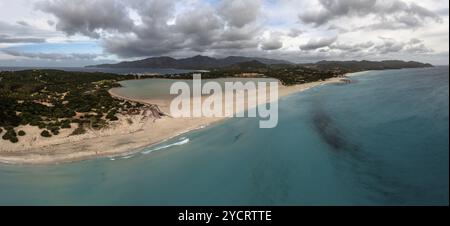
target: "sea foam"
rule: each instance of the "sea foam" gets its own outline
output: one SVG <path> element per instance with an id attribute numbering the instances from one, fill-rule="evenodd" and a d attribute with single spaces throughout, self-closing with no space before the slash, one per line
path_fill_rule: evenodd
<path id="1" fill-rule="evenodd" d="M 179 146 L 189 143 L 190 139 L 188 138 L 183 138 L 185 139 L 180 139 L 181 141 L 166 145 L 158 147 L 148 150 L 141 152 L 141 153 L 145 155 L 150 153 L 156 151 L 164 149 L 175 146 Z"/>

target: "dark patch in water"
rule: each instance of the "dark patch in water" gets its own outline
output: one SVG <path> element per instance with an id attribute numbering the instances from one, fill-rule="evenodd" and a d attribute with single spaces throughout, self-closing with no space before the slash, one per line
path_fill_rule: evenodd
<path id="1" fill-rule="evenodd" d="M 343 136 L 341 131 L 337 128 L 330 117 L 322 111 L 319 111 L 313 114 L 313 122 L 316 129 L 323 140 L 330 146 L 334 149 L 339 150 L 344 149 L 347 145 L 348 147 L 347 142 Z"/>
<path id="2" fill-rule="evenodd" d="M 240 133 L 234 137 L 234 141 L 233 142 L 235 143 L 241 138 L 244 133 Z"/>
<path id="3" fill-rule="evenodd" d="M 408 185 L 401 183 L 398 179 L 387 174 L 385 169 L 386 163 L 379 160 L 373 155 L 364 151 L 360 145 L 352 143 L 345 135 L 343 131 L 337 126 L 332 117 L 328 115 L 325 111 L 318 106 L 317 105 L 313 113 L 312 120 L 315 128 L 322 139 L 340 155 L 335 156 L 339 162 L 335 162 L 335 166 L 341 169 L 337 170 L 340 171 L 347 169 L 353 171 L 356 181 L 360 184 L 362 188 L 370 192 L 370 194 L 365 196 L 366 198 L 384 205 L 394 204 L 392 203 L 401 204 L 406 202 L 399 192 L 403 190 L 408 190 Z M 415 189 L 409 188 L 410 191 Z"/>

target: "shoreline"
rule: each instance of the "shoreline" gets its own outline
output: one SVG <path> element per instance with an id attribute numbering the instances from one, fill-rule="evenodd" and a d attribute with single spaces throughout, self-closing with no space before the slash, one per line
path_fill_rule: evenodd
<path id="1" fill-rule="evenodd" d="M 33 146 L 33 141 L 30 141 L 30 147 L 20 150 L 6 151 L 0 148 L 0 163 L 14 165 L 52 165 L 76 162 L 102 158 L 111 158 L 124 157 L 142 152 L 142 150 L 168 141 L 169 140 L 187 133 L 208 127 L 214 124 L 230 119 L 230 117 L 215 117 L 209 118 L 205 117 L 195 118 L 173 118 L 168 115 L 168 100 L 130 98 L 115 93 L 113 89 L 108 91 L 113 97 L 130 101 L 159 106 L 162 112 L 167 115 L 160 119 L 147 119 L 144 121 L 141 119 L 136 119 L 138 125 L 133 125 L 133 129 L 125 123 L 115 125 L 118 128 L 113 128 L 107 131 L 101 131 L 93 132 L 89 134 L 72 137 L 59 137 L 59 142 L 50 143 L 52 138 L 41 144 Z M 342 82 L 348 75 L 341 77 L 335 77 L 327 80 L 290 86 L 279 86 L 279 100 L 283 97 L 308 90 L 315 87 L 327 84 Z M 12 147 L 15 144 L 7 144 L 6 146 Z M 125 122 L 127 116 L 123 116 Z"/>

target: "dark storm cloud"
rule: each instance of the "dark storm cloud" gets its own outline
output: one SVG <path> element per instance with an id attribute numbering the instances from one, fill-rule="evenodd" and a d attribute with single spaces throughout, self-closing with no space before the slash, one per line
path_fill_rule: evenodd
<path id="1" fill-rule="evenodd" d="M 333 36 L 335 37 L 330 37 L 314 39 L 310 39 L 306 44 L 300 46 L 300 49 L 304 51 L 315 50 L 320 48 L 327 47 L 334 43 L 337 39 L 337 36 Z"/>
<path id="2" fill-rule="evenodd" d="M 208 9 L 201 11 L 195 11 L 197 10 L 190 11 L 178 16 L 176 20 L 176 23 L 173 27 L 173 32 L 179 35 L 179 39 L 183 39 L 184 41 L 181 47 L 185 48 L 200 51 L 210 46 L 220 39 L 219 35 L 220 35 L 224 25 L 218 16 L 217 17 L 212 9 Z"/>
<path id="3" fill-rule="evenodd" d="M 376 0 L 318 0 L 322 8 L 318 11 L 308 11 L 299 15 L 301 20 L 306 23 L 311 23 L 317 25 L 317 26 L 325 24 L 329 21 L 341 16 L 347 16 L 351 15 L 362 16 L 367 14 L 371 12 L 375 5 Z"/>
<path id="4" fill-rule="evenodd" d="M 64 32 L 69 35 L 80 34 L 101 39 L 105 51 L 122 57 L 131 57 L 152 56 L 183 52 L 203 52 L 209 50 L 228 48 L 257 48 L 259 44 L 257 40 L 261 33 L 261 29 L 256 22 L 260 13 L 261 5 L 261 0 L 225 0 L 216 6 L 208 5 L 195 5 L 180 12 L 176 10 L 177 1 L 173 0 L 90 0 L 50 0 L 43 3 L 38 4 L 38 8 L 45 12 L 53 14 L 56 18 L 56 29 Z M 134 13 L 133 19 L 130 12 Z"/>
<path id="5" fill-rule="evenodd" d="M 35 6 L 39 9 L 43 11 L 54 15 L 57 19 L 56 28 L 59 30 L 64 32 L 69 35 L 82 34 L 94 38 L 99 38 L 100 36 L 99 32 L 102 30 L 114 30 L 122 32 L 128 32 L 133 26 L 133 22 L 129 17 L 125 6 L 120 1 L 112 0 L 72 0 L 68 1 L 64 0 L 52 0 L 50 1 L 40 2 Z"/>
<path id="6" fill-rule="evenodd" d="M 439 15 L 429 10 L 414 3 L 406 3 L 400 0 L 385 1 L 379 0 L 319 0 L 321 9 L 315 11 L 311 10 L 308 11 L 299 15 L 300 20 L 308 24 L 312 24 L 316 26 L 321 26 L 341 17 L 365 17 L 369 15 L 374 15 L 380 24 L 376 23 L 377 25 L 372 28 L 392 29 L 401 27 L 408 28 L 422 26 L 425 20 L 430 19 L 439 22 L 443 22 Z M 390 26 L 389 23 L 393 23 L 397 26 Z M 382 27 L 381 23 L 387 25 Z"/>
<path id="7" fill-rule="evenodd" d="M 256 20 L 259 15 L 259 13 L 261 6 L 261 0 L 226 0 L 221 3 L 218 11 L 219 13 L 229 25 L 241 28 L 242 27 Z"/>
<path id="8" fill-rule="evenodd" d="M 259 45 L 259 41 L 255 39 L 250 39 L 252 40 L 232 41 L 221 41 L 216 43 L 211 46 L 211 50 L 234 50 L 237 52 L 241 51 L 241 55 L 242 54 L 249 49 L 256 49 Z M 240 55 L 236 53 L 235 55 Z"/>
<path id="9" fill-rule="evenodd" d="M 283 44 L 280 40 L 276 38 L 272 38 L 272 39 L 266 41 L 262 43 L 261 48 L 261 49 L 266 50 L 275 50 L 279 49 L 283 47 Z"/>
<path id="10" fill-rule="evenodd" d="M 36 7 L 42 11 L 51 14 L 54 18 L 48 18 L 48 25 L 69 36 L 79 34 L 97 39 L 106 54 L 113 54 L 120 58 L 143 57 L 167 55 L 177 57 L 183 57 L 201 54 L 216 56 L 238 55 L 271 57 L 296 61 L 300 60 L 343 59 L 347 57 L 352 59 L 369 58 L 374 55 L 397 53 L 405 55 L 427 53 L 431 52 L 422 41 L 379 40 L 369 35 L 359 43 L 351 43 L 343 42 L 346 36 L 342 35 L 339 43 L 334 35 L 356 30 L 363 33 L 371 30 L 416 28 L 428 21 L 442 21 L 440 16 L 414 3 L 406 3 L 401 0 L 386 1 L 378 0 L 319 0 L 320 9 L 301 9 L 303 13 L 299 16 L 303 24 L 294 24 L 297 12 L 293 13 L 292 23 L 280 24 L 271 17 L 270 13 L 261 15 L 273 5 L 261 0 L 223 0 L 205 1 L 187 0 L 182 1 L 172 0 L 43 0 Z M 304 32 L 308 36 L 319 34 L 321 38 L 313 38 L 299 48 L 303 51 L 291 50 Z M 357 22 L 351 26 L 346 23 L 334 23 L 339 18 L 349 19 L 348 23 Z M 276 36 L 267 38 L 264 34 L 268 33 L 279 32 Z M 15 29 L 25 30 L 26 26 L 15 24 Z M 281 42 L 287 37 L 291 37 L 288 44 Z M 36 36 L 30 35 L 24 38 L 32 38 Z M 40 56 L 50 58 L 50 54 Z M 0 35 L 2 30 L 0 21 Z M 285 16 L 280 12 L 280 17 Z"/>

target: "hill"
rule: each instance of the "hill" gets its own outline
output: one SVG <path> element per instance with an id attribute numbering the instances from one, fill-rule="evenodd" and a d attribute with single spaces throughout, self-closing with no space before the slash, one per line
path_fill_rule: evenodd
<path id="1" fill-rule="evenodd" d="M 352 71 L 378 70 L 394 69 L 411 68 L 432 67 L 432 65 L 413 61 L 388 60 L 382 61 L 368 61 L 362 60 L 364 61 L 320 61 L 309 66 L 315 66 L 323 70 L 330 70 L 337 69 Z"/>
<path id="2" fill-rule="evenodd" d="M 232 66 L 236 64 L 253 61 L 257 61 L 263 64 L 269 65 L 276 64 L 292 64 L 291 62 L 280 60 L 271 59 L 263 58 L 256 58 L 236 56 L 231 56 L 224 58 L 219 59 L 205 56 L 198 55 L 193 57 L 187 58 L 177 59 L 169 57 L 157 57 L 149 58 L 141 60 L 133 61 L 126 61 L 115 64 L 105 64 L 88 66 L 86 67 L 107 68 L 162 68 L 185 69 L 201 69 L 222 68 Z"/>

